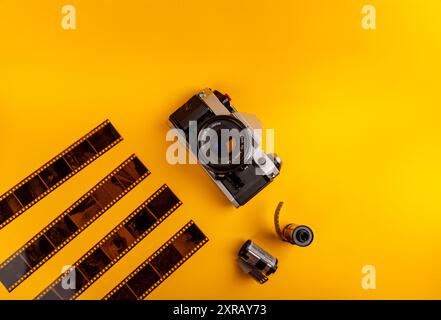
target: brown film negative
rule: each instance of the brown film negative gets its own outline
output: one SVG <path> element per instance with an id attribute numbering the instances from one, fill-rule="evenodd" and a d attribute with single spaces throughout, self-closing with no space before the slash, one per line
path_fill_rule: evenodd
<path id="1" fill-rule="evenodd" d="M 101 124 L 55 157 L 4 194 L 0 196 L 0 229 L 4 227 L 70 178 L 122 140 L 122 138 L 110 122 L 107 120 Z"/>
<path id="2" fill-rule="evenodd" d="M 200 230 L 194 222 L 192 220 L 178 232 L 158 250 L 146 260 L 110 292 L 102 299 L 106 300 L 141 300 L 145 298 L 205 244 L 208 240 L 204 233 Z"/>
<path id="3" fill-rule="evenodd" d="M 16 252 L 0 265 L 0 281 L 10 292 L 49 259 L 94 221 L 111 207 L 139 183 L 151 173 L 148 170 L 136 156 L 132 155 L 117 168 L 60 215 Z M 124 182 L 120 181 L 120 177 L 124 177 Z"/>
<path id="4" fill-rule="evenodd" d="M 61 275 L 36 297 L 36 299 L 47 300 L 56 300 L 75 299 L 84 291 L 97 280 L 110 268 L 151 232 L 170 215 L 180 207 L 182 203 L 170 189 L 167 185 L 164 185 L 133 212 L 91 249 L 73 264 L 71 268 Z M 74 269 L 76 285 L 75 288 L 68 287 L 63 289 L 63 279 L 66 283 Z M 148 208 L 157 208 L 152 210 Z"/>

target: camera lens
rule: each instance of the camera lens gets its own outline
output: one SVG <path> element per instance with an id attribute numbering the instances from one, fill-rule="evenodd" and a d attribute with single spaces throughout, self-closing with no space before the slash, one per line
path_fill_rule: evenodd
<path id="1" fill-rule="evenodd" d="M 203 123 L 199 130 L 198 137 L 198 160 L 211 171 L 218 174 L 227 173 L 239 167 L 243 166 L 246 161 L 252 154 L 252 137 L 244 124 L 240 120 L 228 115 L 222 115 L 211 118 Z"/>
<path id="2" fill-rule="evenodd" d="M 309 227 L 305 226 L 299 226 L 294 230 L 293 237 L 293 243 L 297 245 L 303 247 L 310 245 L 313 239 L 313 233 L 311 229 Z"/>

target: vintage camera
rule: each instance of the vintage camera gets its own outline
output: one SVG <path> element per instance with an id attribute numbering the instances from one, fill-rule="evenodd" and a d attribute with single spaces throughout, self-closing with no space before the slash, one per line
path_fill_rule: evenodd
<path id="1" fill-rule="evenodd" d="M 185 139 L 187 147 L 222 191 L 236 207 L 243 205 L 265 187 L 279 174 L 281 166 L 281 159 L 274 154 L 265 154 L 260 145 L 261 140 L 255 129 L 260 129 L 257 120 L 251 116 L 238 113 L 231 104 L 229 96 L 210 89 L 204 89 L 194 96 L 168 118 L 171 123 Z"/>

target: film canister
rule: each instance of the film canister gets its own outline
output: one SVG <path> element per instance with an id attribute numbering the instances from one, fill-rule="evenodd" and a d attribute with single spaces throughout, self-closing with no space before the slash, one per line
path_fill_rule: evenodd
<path id="1" fill-rule="evenodd" d="M 277 270 L 277 266 L 278 260 L 260 247 L 251 240 L 247 240 L 242 246 L 239 251 L 239 260 L 245 272 L 246 272 L 255 278 L 259 282 L 262 284 L 268 280 L 267 276 L 273 273 Z"/>
<path id="2" fill-rule="evenodd" d="M 292 223 L 285 226 L 282 231 L 280 226 L 279 217 L 281 209 L 283 205 L 283 202 L 280 202 L 277 207 L 274 216 L 274 223 L 276 232 L 282 240 L 301 247 L 305 247 L 310 245 L 314 239 L 314 235 L 312 230 L 308 226 L 302 225 L 297 225 Z"/>
<path id="3" fill-rule="evenodd" d="M 307 226 L 301 225 L 289 224 L 283 228 L 282 234 L 283 240 L 299 246 L 301 247 L 305 247 L 310 245 L 313 240 L 313 233 L 311 229 Z"/>

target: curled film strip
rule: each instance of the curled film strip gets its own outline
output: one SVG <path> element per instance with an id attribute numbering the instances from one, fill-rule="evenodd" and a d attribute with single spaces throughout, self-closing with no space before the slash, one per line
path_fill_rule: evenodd
<path id="1" fill-rule="evenodd" d="M 49 259 L 94 221 L 111 207 L 140 182 L 150 174 L 148 170 L 136 156 L 132 155 L 117 168 L 60 215 L 53 221 L 5 261 L 0 267 L 0 281 L 10 292 Z"/>
<path id="2" fill-rule="evenodd" d="M 284 202 L 279 202 L 279 203 L 275 211 L 274 218 L 274 220 L 275 230 L 278 236 L 283 240 L 284 240 L 282 230 L 280 226 L 280 212 Z"/>
<path id="3" fill-rule="evenodd" d="M 206 243 L 209 240 L 193 221 L 190 221 L 158 250 L 137 268 L 102 299 L 107 300 L 139 300 L 143 299 L 148 295 L 165 280 Z"/>
<path id="4" fill-rule="evenodd" d="M 0 230 L 54 190 L 59 186 L 122 140 L 122 138 L 110 122 L 107 120 L 101 124 L 37 170 L 4 194 L 0 196 Z"/>
<path id="5" fill-rule="evenodd" d="M 84 291 L 97 280 L 110 268 L 117 262 L 170 215 L 180 207 L 182 203 L 166 184 L 164 185 L 133 212 L 91 249 L 73 264 L 71 268 L 61 275 L 50 285 L 37 296 L 36 299 L 47 300 L 62 300 L 75 299 Z M 63 286 L 63 282 L 74 281 L 74 288 Z M 76 270 L 74 280 L 70 278 L 72 270 Z"/>

